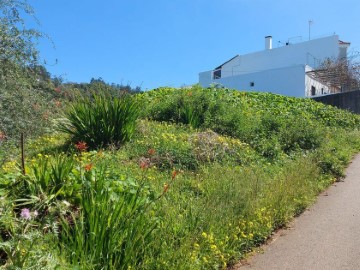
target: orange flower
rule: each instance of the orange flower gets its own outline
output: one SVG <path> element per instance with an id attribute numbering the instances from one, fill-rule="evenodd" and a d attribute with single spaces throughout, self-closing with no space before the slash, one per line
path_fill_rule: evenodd
<path id="1" fill-rule="evenodd" d="M 174 170 L 172 173 L 172 180 L 174 180 L 178 173 L 178 171 Z"/>
<path id="2" fill-rule="evenodd" d="M 148 151 L 148 153 L 150 156 L 154 155 L 156 151 L 155 150 L 154 148 L 150 148 Z"/>
<path id="3" fill-rule="evenodd" d="M 163 189 L 163 193 L 166 193 L 168 190 L 170 186 L 168 183 L 165 183 Z"/>
<path id="4" fill-rule="evenodd" d="M 94 164 L 90 163 L 86 165 L 85 166 L 85 171 L 87 171 L 87 172 L 91 170 L 93 166 L 93 165 Z"/>
<path id="5" fill-rule="evenodd" d="M 150 165 L 150 159 L 142 157 L 139 161 L 139 164 L 140 168 L 144 170 L 145 169 L 147 169 Z"/>
<path id="6" fill-rule="evenodd" d="M 75 148 L 81 152 L 86 151 L 88 147 L 86 143 L 86 142 L 81 141 L 75 144 Z"/>

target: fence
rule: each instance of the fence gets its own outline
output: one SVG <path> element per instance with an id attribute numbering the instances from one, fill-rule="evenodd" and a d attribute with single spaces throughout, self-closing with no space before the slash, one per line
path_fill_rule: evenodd
<path id="1" fill-rule="evenodd" d="M 330 105 L 337 107 L 341 109 L 344 109 L 357 114 L 360 114 L 360 90 L 355 90 L 357 91 L 346 92 L 333 94 L 317 97 L 313 97 L 314 100 L 325 104 Z"/>

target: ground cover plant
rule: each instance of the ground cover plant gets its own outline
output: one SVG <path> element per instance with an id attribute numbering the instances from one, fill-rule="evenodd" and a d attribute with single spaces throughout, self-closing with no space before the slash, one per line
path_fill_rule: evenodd
<path id="1" fill-rule="evenodd" d="M 204 89 L 198 86 L 184 89 L 162 88 L 135 95 L 129 104 L 142 104 L 140 114 L 131 114 L 131 135 L 126 140 L 111 135 L 110 143 L 95 138 L 103 133 L 94 131 L 94 127 L 100 131 L 99 124 L 111 134 L 121 131 L 121 125 L 96 118 L 103 111 L 105 116 L 112 114 L 108 106 L 123 101 L 104 96 L 93 98 L 86 109 L 76 104 L 63 113 L 67 121 L 78 121 L 82 137 L 74 136 L 74 126 L 68 135 L 58 131 L 26 143 L 26 175 L 22 173 L 19 159 L 12 159 L 1 166 L 0 181 L 0 269 L 226 269 L 268 238 L 274 230 L 281 227 L 311 204 L 319 192 L 341 177 L 353 154 L 360 150 L 360 116 L 306 99 L 292 98 L 265 93 L 251 93 L 215 88 Z M 125 116 L 128 108 L 126 104 L 115 111 L 118 116 Z M 78 118 L 82 113 L 86 118 Z"/>

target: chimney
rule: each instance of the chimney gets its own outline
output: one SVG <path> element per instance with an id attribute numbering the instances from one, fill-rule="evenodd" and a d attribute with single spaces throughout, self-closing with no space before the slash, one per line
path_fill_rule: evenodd
<path id="1" fill-rule="evenodd" d="M 272 36 L 266 36 L 265 39 L 265 49 L 267 50 L 271 50 L 272 48 Z"/>

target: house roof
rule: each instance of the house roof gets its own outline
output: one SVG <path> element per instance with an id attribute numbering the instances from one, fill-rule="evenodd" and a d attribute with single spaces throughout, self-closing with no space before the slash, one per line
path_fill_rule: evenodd
<path id="1" fill-rule="evenodd" d="M 228 63 L 240 55 L 237 55 L 233 57 L 219 66 L 215 68 L 215 70 L 223 68 L 221 67 Z"/>

